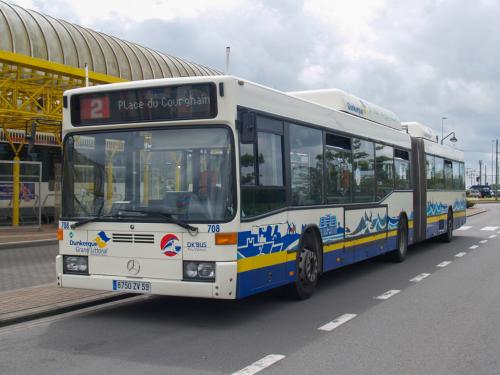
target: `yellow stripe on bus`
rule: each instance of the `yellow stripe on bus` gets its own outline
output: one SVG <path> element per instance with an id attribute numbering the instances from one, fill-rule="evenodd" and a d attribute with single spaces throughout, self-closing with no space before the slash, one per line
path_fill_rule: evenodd
<path id="1" fill-rule="evenodd" d="M 457 217 L 462 217 L 466 216 L 466 212 L 465 210 L 463 211 L 458 211 L 453 213 L 454 219 L 455 217 L 459 218 Z"/>
<path id="2" fill-rule="evenodd" d="M 251 257 L 239 259 L 237 268 L 239 273 L 276 265 L 296 260 L 297 252 L 280 251 L 275 253 L 258 255 Z M 392 230 L 388 232 L 382 232 L 357 239 L 352 239 L 344 241 L 341 241 L 330 244 L 324 245 L 323 248 L 324 253 L 326 253 L 375 241 L 392 237 L 397 236 L 397 230 Z M 410 220 L 409 226 L 413 224 Z"/>
<path id="3" fill-rule="evenodd" d="M 434 223 L 441 220 L 446 220 L 447 218 L 447 214 L 443 214 L 441 215 L 431 216 L 427 217 L 427 224 L 432 223 Z"/>
<path id="4" fill-rule="evenodd" d="M 275 253 L 267 254 L 263 254 L 238 260 L 238 264 L 237 269 L 239 273 L 261 268 L 267 267 L 295 260 L 298 253 L 294 252 L 289 253 L 286 251 L 281 251 Z"/>

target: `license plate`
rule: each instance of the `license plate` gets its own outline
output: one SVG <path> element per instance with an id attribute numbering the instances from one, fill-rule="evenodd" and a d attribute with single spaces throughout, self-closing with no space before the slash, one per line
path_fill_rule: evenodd
<path id="1" fill-rule="evenodd" d="M 133 281 L 117 280 L 113 280 L 113 291 L 124 291 L 134 293 L 151 293 L 151 282 Z"/>

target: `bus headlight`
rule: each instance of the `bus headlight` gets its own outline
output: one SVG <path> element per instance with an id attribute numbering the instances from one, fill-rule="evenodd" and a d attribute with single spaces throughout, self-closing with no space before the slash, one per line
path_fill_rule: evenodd
<path id="1" fill-rule="evenodd" d="M 88 256 L 71 256 L 63 255 L 63 272 L 66 274 L 81 274 L 88 275 Z"/>
<path id="2" fill-rule="evenodd" d="M 183 268 L 183 279 L 187 281 L 200 281 L 215 282 L 215 262 L 203 262 L 185 261 Z"/>

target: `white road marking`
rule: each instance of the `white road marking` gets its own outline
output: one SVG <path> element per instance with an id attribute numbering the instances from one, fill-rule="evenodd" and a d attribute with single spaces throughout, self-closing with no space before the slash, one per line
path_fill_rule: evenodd
<path id="1" fill-rule="evenodd" d="M 473 245 L 468 248 L 470 249 L 475 249 L 479 247 L 478 245 Z"/>
<path id="2" fill-rule="evenodd" d="M 479 241 L 479 243 L 483 244 L 488 242 L 488 240 L 483 240 Z"/>
<path id="3" fill-rule="evenodd" d="M 318 328 L 318 330 L 329 331 L 331 331 L 336 328 L 354 318 L 358 315 L 356 314 L 351 314 L 347 313 L 349 314 L 344 314 L 340 316 L 332 321 Z"/>
<path id="4" fill-rule="evenodd" d="M 455 230 L 459 231 L 463 231 L 468 230 L 472 228 L 472 226 L 463 226 Z"/>
<path id="5" fill-rule="evenodd" d="M 491 240 L 491 238 L 495 238 L 498 236 L 495 234 L 491 235 L 489 237 Z"/>
<path id="6" fill-rule="evenodd" d="M 431 275 L 428 273 L 423 273 L 421 274 L 420 274 L 413 278 L 408 281 L 412 282 L 419 282 Z"/>
<path id="7" fill-rule="evenodd" d="M 460 252 L 460 253 L 455 254 L 455 258 L 456 257 L 460 258 L 466 255 L 468 253 L 464 252 Z"/>
<path id="8" fill-rule="evenodd" d="M 401 291 L 399 290 L 388 290 L 388 291 L 379 296 L 373 298 L 381 300 L 386 300 L 399 293 Z"/>
<path id="9" fill-rule="evenodd" d="M 488 227 L 484 227 L 480 230 L 483 231 L 494 231 L 498 229 L 499 229 L 499 227 L 493 226 L 486 226 Z"/>
<path id="10" fill-rule="evenodd" d="M 442 262 L 435 266 L 443 268 L 452 263 L 451 261 L 444 261 Z"/>
<path id="11" fill-rule="evenodd" d="M 238 371 L 233 373 L 232 375 L 250 375 L 255 374 L 261 371 L 286 357 L 285 355 L 277 354 L 270 354 L 257 361 L 250 365 Z"/>

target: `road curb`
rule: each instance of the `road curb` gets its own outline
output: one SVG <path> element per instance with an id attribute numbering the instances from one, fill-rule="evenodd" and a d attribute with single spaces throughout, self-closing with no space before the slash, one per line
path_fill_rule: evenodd
<path id="1" fill-rule="evenodd" d="M 0 243 L 0 250 L 4 250 L 16 248 L 46 246 L 59 244 L 57 239 L 45 239 L 43 240 L 20 241 L 8 242 L 6 242 Z"/>
<path id="2" fill-rule="evenodd" d="M 73 303 L 64 303 L 64 302 L 56 304 L 50 307 L 40 307 L 24 313 L 20 312 L 9 314 L 8 313 L 6 318 L 0 318 L 0 328 L 29 321 L 62 314 L 65 313 L 99 305 L 129 298 L 136 295 L 130 294 L 117 294 L 100 298 L 92 297 Z"/>
<path id="3" fill-rule="evenodd" d="M 482 209 L 478 211 L 465 216 L 468 217 L 466 218 L 481 214 L 485 212 L 487 212 L 487 210 L 486 209 Z"/>

